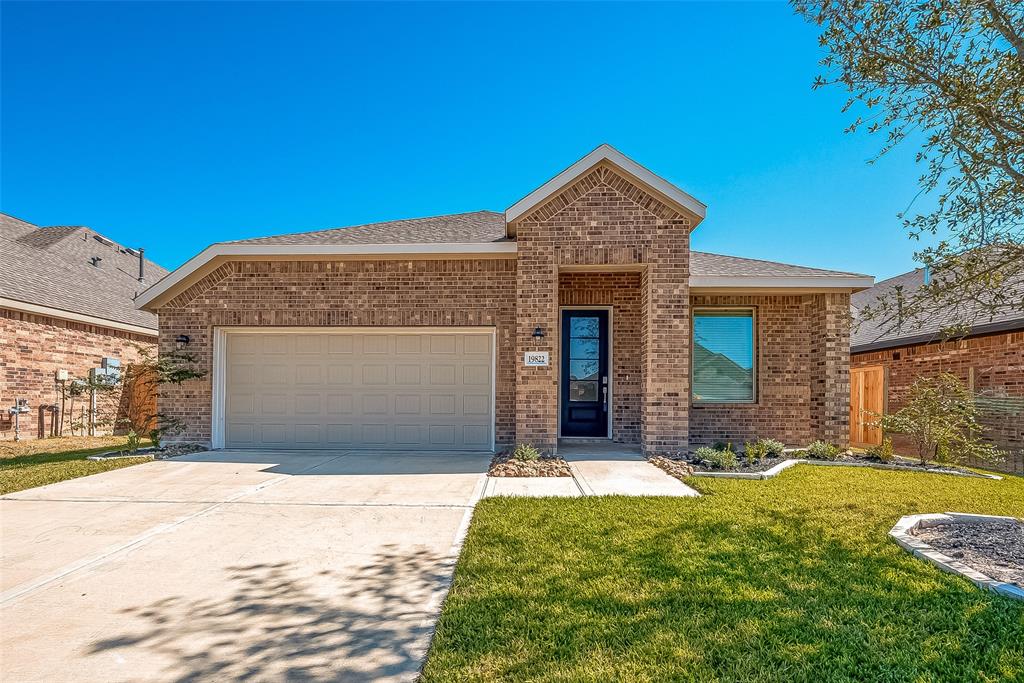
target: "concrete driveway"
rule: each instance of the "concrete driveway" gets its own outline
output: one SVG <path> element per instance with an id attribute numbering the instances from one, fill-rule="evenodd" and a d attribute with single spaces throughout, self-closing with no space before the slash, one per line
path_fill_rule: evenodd
<path id="1" fill-rule="evenodd" d="M 1 571 L 0 576 L 0 679 L 13 681 L 152 680 L 409 680 L 417 675 L 474 505 L 482 492 L 489 455 L 308 452 L 284 453 L 221 451 L 155 462 L 13 494 L 0 500 Z"/>

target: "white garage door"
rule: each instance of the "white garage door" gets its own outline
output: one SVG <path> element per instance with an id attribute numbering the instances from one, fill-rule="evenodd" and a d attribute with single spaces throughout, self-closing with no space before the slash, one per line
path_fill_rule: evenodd
<path id="1" fill-rule="evenodd" d="M 225 375 L 224 443 L 227 448 L 364 448 L 450 450 L 479 450 L 492 448 L 492 335 L 488 333 L 427 333 L 408 331 L 380 333 L 331 332 L 231 332 L 226 334 Z"/>

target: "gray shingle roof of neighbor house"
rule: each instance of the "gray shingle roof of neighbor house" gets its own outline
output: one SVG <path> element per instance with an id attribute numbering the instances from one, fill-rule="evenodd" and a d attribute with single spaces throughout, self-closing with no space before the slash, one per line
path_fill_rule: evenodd
<path id="1" fill-rule="evenodd" d="M 477 244 L 515 242 L 506 237 L 505 214 L 489 211 L 474 212 L 413 219 L 391 221 L 315 231 L 279 235 L 228 242 L 222 244 L 269 245 L 287 246 L 292 245 L 395 244 L 435 244 L 448 243 Z M 693 251 L 691 255 L 691 275 L 746 276 L 800 276 L 807 277 L 860 276 L 860 274 L 804 267 L 769 261 Z"/>
<path id="2" fill-rule="evenodd" d="M 158 327 L 156 315 L 137 309 L 134 299 L 136 293 L 165 276 L 168 271 L 149 260 L 145 260 L 145 283 L 138 282 L 139 256 L 89 228 L 81 226 L 40 227 L 0 212 L 0 302 L 2 306 L 3 300 L 116 322 L 155 331 Z M 93 256 L 102 259 L 93 266 Z"/>
<path id="3" fill-rule="evenodd" d="M 964 316 L 973 318 L 970 334 L 980 334 L 1024 328 L 1024 314 L 1019 311 L 1009 311 L 990 316 L 980 309 L 974 310 L 957 310 L 950 308 L 942 313 L 905 320 L 898 328 L 879 320 L 859 320 L 851 334 L 851 351 L 855 353 L 920 343 L 943 340 L 943 330 L 958 322 Z M 858 318 L 858 312 L 865 307 L 874 304 L 881 298 L 894 292 L 897 287 L 901 287 L 906 296 L 924 285 L 925 270 L 921 268 L 882 281 L 870 288 L 853 294 L 851 300 L 854 318 Z M 1024 299 L 1024 282 L 1016 287 Z"/>

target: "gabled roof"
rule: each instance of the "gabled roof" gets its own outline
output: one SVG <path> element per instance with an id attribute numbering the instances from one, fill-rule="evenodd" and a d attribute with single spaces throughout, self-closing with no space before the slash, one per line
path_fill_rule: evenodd
<path id="1" fill-rule="evenodd" d="M 308 232 L 286 234 L 226 242 L 226 244 L 297 245 L 308 244 L 324 245 L 337 244 L 390 244 L 489 243 L 506 241 L 504 215 L 491 211 L 473 212 L 412 219 L 397 220 Z"/>
<path id="2" fill-rule="evenodd" d="M 335 228 L 213 244 L 162 280 L 140 294 L 137 305 L 153 308 L 214 268 L 226 259 L 287 257 L 300 258 L 358 258 L 362 257 L 411 258 L 437 256 L 514 258 L 517 251 L 516 241 L 505 238 L 503 214 L 487 211 L 359 225 L 348 228 Z M 861 289 L 871 286 L 873 279 L 867 275 L 813 268 L 768 261 L 692 251 L 690 257 L 690 287 L 720 290 L 733 290 L 757 288 L 786 290 Z"/>
<path id="3" fill-rule="evenodd" d="M 671 183 L 642 166 L 607 144 L 603 144 L 510 207 L 505 212 L 506 223 L 511 226 L 515 221 L 553 197 L 596 166 L 602 163 L 608 163 L 638 183 L 668 200 L 694 217 L 693 228 L 706 216 L 706 205 Z"/>
<path id="4" fill-rule="evenodd" d="M 974 321 L 969 334 L 980 334 L 1019 329 L 1024 329 L 1024 315 L 1019 311 L 1008 311 L 990 316 L 978 306 L 977 311 L 949 308 L 941 312 L 930 312 L 926 315 L 908 318 L 895 328 L 885 321 L 859 319 L 851 334 L 851 351 L 857 353 L 907 345 L 940 341 L 944 338 L 943 331 L 965 317 Z M 870 288 L 851 295 L 851 306 L 856 320 L 861 309 L 875 305 L 881 298 L 893 294 L 899 286 L 907 297 L 925 283 L 925 270 L 921 268 L 882 281 Z M 1020 297 L 1024 299 L 1024 282 L 1015 286 L 1020 292 Z"/>
<path id="5" fill-rule="evenodd" d="M 0 300 L 0 306 L 98 324 L 108 321 L 141 333 L 157 330 L 157 317 L 136 307 L 134 296 L 146 286 L 138 281 L 139 256 L 89 228 L 81 226 L 58 226 L 42 228 L 9 215 L 0 213 Z M 147 282 L 152 283 L 164 277 L 168 271 L 146 259 L 145 274 Z M 96 266 L 92 265 L 92 257 L 100 257 Z"/>

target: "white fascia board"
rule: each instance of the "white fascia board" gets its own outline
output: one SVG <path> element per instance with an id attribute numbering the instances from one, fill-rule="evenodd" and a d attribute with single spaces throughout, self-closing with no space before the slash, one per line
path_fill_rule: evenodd
<path id="1" fill-rule="evenodd" d="M 154 337 L 158 336 L 158 331 L 155 329 L 64 310 L 0 297 L 0 308 L 19 311 L 27 313 L 76 322 Z"/>
<path id="2" fill-rule="evenodd" d="M 624 171 L 693 213 L 702 219 L 706 216 L 706 205 L 674 185 L 642 166 L 607 144 L 603 144 L 593 151 L 507 209 L 505 215 L 507 224 L 512 222 L 560 191 L 602 161 L 606 161 L 620 168 Z"/>
<path id="3" fill-rule="evenodd" d="M 495 242 L 491 243 L 423 243 L 303 245 L 272 244 L 218 243 L 208 247 L 181 266 L 141 293 L 136 300 L 137 307 L 143 308 L 169 291 L 215 259 L 223 257 L 279 257 L 286 258 L 292 256 L 407 256 L 411 258 L 424 255 L 516 254 L 516 244 L 512 242 Z"/>
<path id="4" fill-rule="evenodd" d="M 770 288 L 833 289 L 847 289 L 860 290 L 872 287 L 875 279 L 869 276 L 847 275 L 824 276 L 820 275 L 804 276 L 734 276 L 716 275 L 714 276 L 691 276 L 689 280 L 690 289 L 751 289 Z"/>

